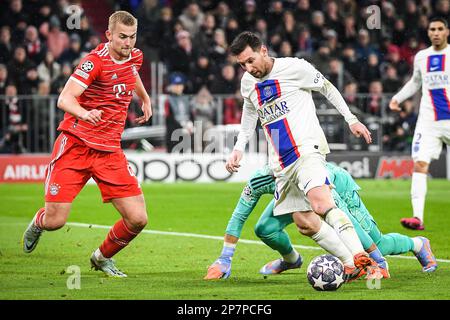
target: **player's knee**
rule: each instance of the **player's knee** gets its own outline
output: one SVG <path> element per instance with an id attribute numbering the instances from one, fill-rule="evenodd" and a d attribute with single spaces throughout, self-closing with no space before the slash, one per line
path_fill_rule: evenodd
<path id="1" fill-rule="evenodd" d="M 126 221 L 128 226 L 134 231 L 139 231 L 143 229 L 144 229 L 148 222 L 148 219 L 146 214 L 139 214 L 141 215 L 136 215 L 127 219 Z"/>
<path id="2" fill-rule="evenodd" d="M 254 230 L 256 235 L 258 236 L 258 238 L 262 239 L 272 237 L 270 236 L 276 232 L 277 231 L 273 229 L 275 228 L 271 228 L 266 225 L 262 223 L 257 223 Z"/>
<path id="3" fill-rule="evenodd" d="M 323 200 L 321 201 L 315 201 L 311 203 L 311 207 L 314 212 L 321 216 L 322 216 L 331 208 L 335 207 L 335 204 L 330 202 L 331 201 Z"/>
<path id="4" fill-rule="evenodd" d="M 414 163 L 414 172 L 423 173 L 428 173 L 428 169 L 429 165 L 427 162 L 421 161 L 417 161 L 415 162 Z"/>

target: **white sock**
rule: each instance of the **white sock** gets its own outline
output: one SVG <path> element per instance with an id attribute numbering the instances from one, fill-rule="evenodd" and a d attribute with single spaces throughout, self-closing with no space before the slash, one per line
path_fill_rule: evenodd
<path id="1" fill-rule="evenodd" d="M 427 174 L 417 172 L 413 172 L 412 176 L 411 193 L 411 199 L 413 211 L 413 216 L 419 218 L 423 223 L 424 219 L 424 211 L 425 199 L 427 191 Z"/>
<path id="2" fill-rule="evenodd" d="M 354 267 L 353 257 L 351 253 L 338 236 L 333 228 L 325 222 L 321 221 L 321 226 L 318 232 L 311 237 L 316 243 L 331 254 L 335 256 L 341 260 L 344 265 L 350 267 Z"/>
<path id="3" fill-rule="evenodd" d="M 298 260 L 299 256 L 299 254 L 294 248 L 289 254 L 285 255 L 282 256 L 284 261 L 288 262 L 289 263 L 294 263 Z"/>
<path id="4" fill-rule="evenodd" d="M 224 242 L 224 247 L 232 248 L 236 248 L 237 244 L 237 243 Z"/>
<path id="5" fill-rule="evenodd" d="M 99 248 L 94 252 L 94 257 L 99 261 L 104 261 L 108 259 L 104 257 Z"/>
<path id="6" fill-rule="evenodd" d="M 343 211 L 338 208 L 332 208 L 326 215 L 325 220 L 330 226 L 334 228 L 338 236 L 344 244 L 350 251 L 353 256 L 360 253 L 365 252 L 359 239 L 352 223 Z"/>
<path id="7" fill-rule="evenodd" d="M 423 242 L 419 239 L 421 238 L 416 237 L 412 237 L 414 238 L 411 238 L 414 244 L 413 252 L 417 254 L 422 248 L 423 244 Z"/>

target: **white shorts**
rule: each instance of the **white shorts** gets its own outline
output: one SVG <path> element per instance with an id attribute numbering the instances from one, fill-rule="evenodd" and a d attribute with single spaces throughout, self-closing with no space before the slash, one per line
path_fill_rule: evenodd
<path id="1" fill-rule="evenodd" d="M 308 211 L 312 210 L 309 201 L 305 195 L 313 188 L 329 184 L 328 172 L 325 165 L 325 156 L 319 153 L 313 153 L 303 155 L 294 163 L 275 175 L 276 181 L 274 216 L 289 214 L 298 211 Z"/>
<path id="2" fill-rule="evenodd" d="M 420 161 L 428 163 L 435 159 L 438 159 L 442 150 L 443 142 L 450 146 L 450 120 L 443 120 L 439 121 L 417 123 L 412 144 L 412 157 L 415 162 Z"/>

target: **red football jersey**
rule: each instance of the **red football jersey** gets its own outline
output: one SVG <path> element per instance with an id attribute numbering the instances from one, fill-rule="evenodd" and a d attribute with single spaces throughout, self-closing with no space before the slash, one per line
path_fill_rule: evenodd
<path id="1" fill-rule="evenodd" d="M 94 149 L 112 152 L 120 150 L 120 142 L 126 119 L 129 105 L 132 98 L 137 76 L 143 60 L 143 53 L 137 48 L 132 49 L 129 59 L 118 61 L 114 59 L 109 55 L 108 43 L 102 43 L 81 60 L 79 65 L 68 80 L 76 82 L 86 89 L 77 100 L 81 106 L 87 110 L 97 109 L 103 111 L 101 121 L 94 125 L 76 118 L 67 112 L 57 130 L 69 132 L 84 141 L 86 145 Z"/>

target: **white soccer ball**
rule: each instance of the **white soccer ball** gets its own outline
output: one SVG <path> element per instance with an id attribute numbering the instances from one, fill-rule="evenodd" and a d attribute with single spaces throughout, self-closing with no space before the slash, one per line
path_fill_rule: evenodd
<path id="1" fill-rule="evenodd" d="M 307 278 L 309 282 L 313 288 L 319 291 L 333 291 L 338 289 L 344 282 L 344 266 L 340 260 L 334 256 L 330 254 L 324 254 L 314 258 L 310 263 L 307 269 Z"/>

